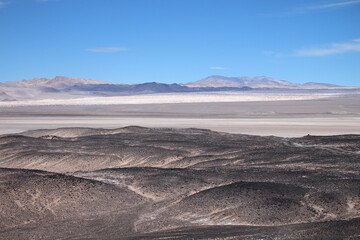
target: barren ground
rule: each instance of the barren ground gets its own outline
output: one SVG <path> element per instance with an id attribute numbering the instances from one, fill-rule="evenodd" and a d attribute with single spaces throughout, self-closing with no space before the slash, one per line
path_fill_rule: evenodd
<path id="1" fill-rule="evenodd" d="M 353 94 L 334 97 L 308 100 L 288 100 L 221 102 L 166 103 L 146 104 L 127 104 L 123 103 L 106 105 L 64 105 L 22 106 L 0 106 L 0 134 L 12 133 L 41 128 L 76 127 L 115 128 L 136 125 L 148 127 L 197 128 L 205 128 L 217 131 L 261 135 L 270 135 L 291 137 L 296 136 L 302 136 L 306 134 L 326 135 L 360 133 L 360 94 Z"/>
<path id="2" fill-rule="evenodd" d="M 258 101 L 163 103 L 143 104 L 138 102 L 134 104 L 36 105 L 0 106 L 0 239 L 253 239 L 358 239 L 360 234 L 360 98 L 358 94 L 311 99 Z M 139 125 L 144 127 L 124 127 L 130 125 Z"/>
<path id="3" fill-rule="evenodd" d="M 356 239 L 360 234 L 359 222 L 360 216 L 360 135 L 310 136 L 295 138 L 267 137 L 222 133 L 198 129 L 184 129 L 128 127 L 117 129 L 65 128 L 61 129 L 28 131 L 20 134 L 0 137 L 0 221 L 1 225 L 0 238 L 5 239 L 215 239 Z"/>

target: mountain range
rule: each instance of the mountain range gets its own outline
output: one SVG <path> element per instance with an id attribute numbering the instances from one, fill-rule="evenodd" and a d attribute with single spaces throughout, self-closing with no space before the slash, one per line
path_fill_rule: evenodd
<path id="1" fill-rule="evenodd" d="M 213 76 L 208 77 L 201 80 L 184 84 L 179 84 L 175 83 L 171 84 L 152 82 L 137 84 L 114 84 L 109 82 L 90 79 L 58 76 L 52 79 L 44 78 L 35 78 L 31 80 L 26 80 L 0 83 L 0 101 L 12 101 L 34 99 L 61 98 L 87 97 L 90 96 L 115 96 L 160 93 L 198 92 L 229 91 L 244 91 L 262 89 L 262 90 L 271 89 L 339 89 L 350 88 L 331 84 L 315 83 L 295 84 L 287 81 L 274 79 L 266 76 L 248 77 L 235 77 Z"/>
<path id="2" fill-rule="evenodd" d="M 227 77 L 218 75 L 214 75 L 198 81 L 188 83 L 187 86 L 192 87 L 243 87 L 245 86 L 253 88 L 295 88 L 306 89 L 310 87 L 315 88 L 334 87 L 338 87 L 340 86 L 330 84 L 316 83 L 295 84 L 288 81 L 280 80 L 264 76 L 246 77 Z"/>

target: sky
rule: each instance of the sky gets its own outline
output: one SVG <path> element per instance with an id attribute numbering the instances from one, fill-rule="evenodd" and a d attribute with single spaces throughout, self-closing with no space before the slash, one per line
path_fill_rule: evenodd
<path id="1" fill-rule="evenodd" d="M 185 83 L 202 79 L 210 75 L 237 76 L 265 76 L 297 83 L 313 82 L 328 83 L 351 86 L 360 86 L 360 0 L 112 0 L 0 0 L 0 82 L 25 80 L 40 77 L 50 78 L 58 76 L 89 78 L 117 83 L 140 83 L 144 82 Z"/>

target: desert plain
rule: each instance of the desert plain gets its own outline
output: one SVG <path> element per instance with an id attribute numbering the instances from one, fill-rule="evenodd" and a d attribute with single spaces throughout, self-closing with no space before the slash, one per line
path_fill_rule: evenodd
<path id="1" fill-rule="evenodd" d="M 89 99 L 5 102 L 0 104 L 0 239 L 252 239 L 334 239 L 358 239 L 360 235 L 360 95 L 357 91 L 350 93 L 302 94 L 298 96 L 274 93 L 265 99 L 258 93 L 195 94 L 186 95 L 186 103 L 182 99 L 185 94 L 164 94 L 131 96 L 131 103 L 128 97 L 102 97 Z"/>
<path id="2" fill-rule="evenodd" d="M 309 134 L 318 135 L 353 134 L 360 134 L 360 94 L 358 90 L 346 92 L 335 92 L 315 93 L 311 92 L 295 93 L 274 92 L 270 93 L 258 92 L 200 93 L 178 94 L 154 94 L 131 96 L 63 99 L 11 102 L 0 102 L 0 134 L 16 133 L 28 130 L 43 128 L 76 127 L 115 128 L 133 125 L 148 127 L 195 128 L 203 128 L 221 132 L 291 137 Z"/>

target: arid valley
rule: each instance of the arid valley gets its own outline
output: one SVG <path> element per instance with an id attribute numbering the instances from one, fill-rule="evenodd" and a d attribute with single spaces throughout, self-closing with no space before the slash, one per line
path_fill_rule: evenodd
<path id="1" fill-rule="evenodd" d="M 327 90 L 316 95 L 309 93 L 287 94 L 281 91 L 255 92 L 238 92 L 140 95 L 131 96 L 133 103 L 125 102 L 129 97 L 99 97 L 90 102 L 86 98 L 65 102 L 2 102 L 0 108 L 0 166 L 1 196 L 0 213 L 1 225 L 0 238 L 5 239 L 297 239 L 357 239 L 360 234 L 360 97 L 356 88 L 351 94 Z M 220 97 L 231 96 L 227 101 L 216 101 Z"/>
<path id="2" fill-rule="evenodd" d="M 360 0 L 40 0 L 0 0 L 0 240 L 338 240 L 360 240 Z"/>
<path id="3" fill-rule="evenodd" d="M 42 128 L 49 129 L 64 127 L 117 128 L 133 125 L 148 127 L 195 128 L 203 128 L 221 132 L 250 134 L 266 136 L 272 135 L 287 137 L 299 137 L 307 134 L 322 135 L 351 134 L 360 134 L 360 91 L 356 89 L 350 91 L 300 92 L 259 91 L 245 92 L 197 93 L 179 94 L 175 93 L 163 94 L 152 94 L 131 96 L 86 98 L 63 100 L 64 99 L 51 100 L 8 102 L 0 102 L 0 134 L 17 133 L 28 130 L 33 130 Z"/>

